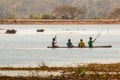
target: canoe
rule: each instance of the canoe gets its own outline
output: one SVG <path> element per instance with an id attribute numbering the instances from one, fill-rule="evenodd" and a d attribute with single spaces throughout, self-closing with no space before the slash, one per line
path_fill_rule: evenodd
<path id="1" fill-rule="evenodd" d="M 91 47 L 87 46 L 81 48 L 111 48 L 113 46 L 109 45 L 105 45 L 107 46 L 95 46 Z M 46 48 L 80 48 L 82 47 L 74 46 L 70 47 L 64 46 L 57 46 L 55 47 L 49 46 Z"/>

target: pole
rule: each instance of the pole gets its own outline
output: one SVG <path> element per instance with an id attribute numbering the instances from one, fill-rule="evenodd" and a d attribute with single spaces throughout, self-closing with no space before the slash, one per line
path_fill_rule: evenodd
<path id="1" fill-rule="evenodd" d="M 101 34 L 103 30 L 101 30 L 101 31 L 96 37 L 93 41 L 94 43 L 97 39 Z"/>

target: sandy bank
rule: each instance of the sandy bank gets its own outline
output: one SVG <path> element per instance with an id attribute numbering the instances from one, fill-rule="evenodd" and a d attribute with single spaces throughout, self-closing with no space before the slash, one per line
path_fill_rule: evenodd
<path id="1" fill-rule="evenodd" d="M 60 75 L 62 73 L 59 71 L 50 71 L 52 72 L 48 71 L 34 71 L 36 70 L 29 71 L 17 70 L 19 71 L 15 70 L 17 71 L 0 71 L 0 76 L 39 76 L 43 77 L 52 75 L 57 76 L 55 75 Z"/>
<path id="2" fill-rule="evenodd" d="M 120 24 L 120 19 L 89 19 L 75 20 L 48 20 L 34 19 L 0 19 L 0 24 L 57 24 L 55 25 L 60 24 Z"/>

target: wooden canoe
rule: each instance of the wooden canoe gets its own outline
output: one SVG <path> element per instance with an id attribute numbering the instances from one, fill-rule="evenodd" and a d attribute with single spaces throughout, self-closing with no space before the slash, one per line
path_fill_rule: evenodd
<path id="1" fill-rule="evenodd" d="M 105 45 L 107 46 L 95 46 L 91 47 L 87 46 L 81 48 L 111 48 L 113 46 L 109 45 Z M 71 47 L 63 46 L 57 46 L 55 47 L 49 46 L 46 48 L 80 48 L 82 47 L 75 46 Z"/>

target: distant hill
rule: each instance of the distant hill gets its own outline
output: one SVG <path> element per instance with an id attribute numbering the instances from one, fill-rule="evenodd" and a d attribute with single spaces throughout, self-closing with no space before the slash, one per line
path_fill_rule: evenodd
<path id="1" fill-rule="evenodd" d="M 52 10 L 57 7 L 62 5 L 66 5 L 73 6 L 80 8 L 86 11 L 86 14 L 82 15 L 81 18 L 103 18 L 107 17 L 108 14 L 115 8 L 120 8 L 120 0 L 0 0 L 0 18 L 4 18 L 9 14 L 14 14 L 20 17 L 21 18 L 29 18 L 29 15 L 32 14 L 51 14 Z"/>

